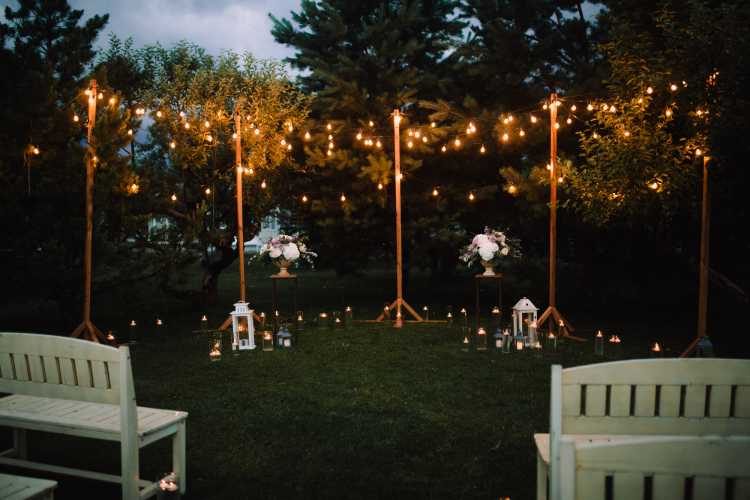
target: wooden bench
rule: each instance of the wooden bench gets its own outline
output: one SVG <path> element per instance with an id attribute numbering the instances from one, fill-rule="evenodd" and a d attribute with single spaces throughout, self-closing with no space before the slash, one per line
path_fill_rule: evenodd
<path id="1" fill-rule="evenodd" d="M 615 437 L 623 441 L 635 437 L 666 435 L 699 436 L 711 435 L 726 436 L 750 436 L 750 360 L 715 359 L 652 359 L 623 361 L 582 366 L 563 370 L 559 364 L 551 367 L 550 434 L 534 434 L 537 450 L 537 500 L 547 499 L 547 485 L 551 500 L 560 500 L 561 490 L 560 467 L 560 444 L 562 436 L 567 436 L 580 444 L 606 442 Z"/>
<path id="2" fill-rule="evenodd" d="M 581 442 L 569 437 L 561 438 L 561 500 L 596 500 L 600 499 L 621 500 L 637 499 L 642 500 L 750 500 L 750 467 L 747 462 L 750 451 L 750 437 L 745 436 L 725 437 L 699 437 L 650 436 L 591 443 Z"/>
<path id="3" fill-rule="evenodd" d="M 48 480 L 19 476 L 4 474 L 0 474 L 0 499 L 7 500 L 53 500 L 54 496 L 54 490 L 57 486 L 57 481 Z"/>
<path id="4" fill-rule="evenodd" d="M 181 493 L 186 489 L 186 412 L 137 407 L 129 351 L 127 346 L 116 348 L 73 338 L 34 334 L 0 332 L 0 392 L 12 394 L 0 399 L 0 426 L 13 428 L 14 447 L 0 454 L 1 464 L 118 483 L 122 485 L 122 500 L 148 499 L 159 491 L 159 482 L 142 481 L 139 476 L 139 449 L 163 438 L 171 437 L 173 470 Z M 26 430 L 49 432 L 119 442 L 121 451 L 121 476 L 34 462 L 27 459 Z"/>

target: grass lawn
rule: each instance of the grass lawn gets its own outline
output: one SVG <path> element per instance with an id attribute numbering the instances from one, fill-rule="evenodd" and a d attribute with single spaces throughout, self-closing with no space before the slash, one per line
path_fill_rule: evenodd
<path id="1" fill-rule="evenodd" d="M 601 361 L 593 355 L 593 342 L 563 344 L 558 352 L 504 354 L 461 350 L 459 327 L 442 324 L 408 325 L 399 331 L 382 324 L 363 323 L 341 330 L 317 329 L 309 325 L 296 337 L 297 347 L 290 351 L 226 353 L 218 363 L 209 361 L 207 335 L 196 331 L 201 313 L 207 313 L 213 325 L 221 322 L 236 294 L 236 284 L 229 278 L 222 288 L 218 305 L 204 309 L 182 306 L 135 290 L 95 302 L 95 311 L 108 310 L 95 321 L 102 327 L 117 325 L 122 332 L 131 318 L 139 320 L 139 341 L 133 354 L 137 401 L 141 405 L 188 411 L 188 498 L 498 498 L 529 499 L 535 494 L 535 457 L 532 434 L 548 429 L 549 366 L 555 362 L 568 366 Z M 300 303 L 309 320 L 326 305 L 328 311 L 352 304 L 356 319 L 372 318 L 390 296 L 391 280 L 388 276 L 337 280 L 333 275 L 307 275 L 300 283 Z M 31 457 L 111 472 L 118 471 L 119 453 L 115 444 L 37 434 L 30 437 Z M 454 297 L 468 305 L 473 292 L 471 283 L 438 285 L 415 281 L 416 308 L 430 302 L 435 315 Z M 58 477 L 61 482 L 56 498 L 119 498 L 118 489 L 101 483 Z M 169 471 L 169 448 L 166 442 L 142 453 L 142 475 L 148 479 Z M 625 352 L 614 357 L 642 357 L 652 336 L 648 331 L 629 336 L 622 329 Z M 270 312 L 268 280 L 250 283 L 250 299 Z M 579 330 L 589 336 L 597 319 L 579 314 Z M 690 337 L 678 324 L 674 331 L 674 350 L 687 343 Z M 520 297 L 512 280 L 504 300 L 506 309 Z M 157 315 L 165 321 L 161 328 L 152 325 Z M 663 321 L 674 326 L 673 317 Z M 462 305 L 453 301 L 455 312 Z"/>

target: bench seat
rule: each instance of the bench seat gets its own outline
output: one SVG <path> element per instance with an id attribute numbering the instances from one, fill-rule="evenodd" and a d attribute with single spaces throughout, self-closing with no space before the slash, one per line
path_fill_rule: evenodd
<path id="1" fill-rule="evenodd" d="M 39 431 L 47 431 L 115 441 L 121 440 L 120 406 L 115 404 L 95 403 L 15 394 L 0 399 L 0 425 Z M 150 437 L 159 431 L 185 420 L 189 416 L 186 412 L 139 407 L 137 409 L 137 433 L 139 440 L 148 442 Z"/>
<path id="2" fill-rule="evenodd" d="M 5 474 L 0 474 L 0 498 L 6 500 L 27 500 L 31 499 L 38 500 L 52 500 L 57 483 L 56 481 L 20 476 Z"/>
<path id="3" fill-rule="evenodd" d="M 642 437 L 637 435 L 585 435 L 565 435 L 577 446 L 583 444 L 614 443 L 624 442 L 632 439 Z M 549 464 L 549 457 L 550 447 L 549 434 L 545 433 L 536 433 L 534 436 L 538 457 L 544 464 Z"/>

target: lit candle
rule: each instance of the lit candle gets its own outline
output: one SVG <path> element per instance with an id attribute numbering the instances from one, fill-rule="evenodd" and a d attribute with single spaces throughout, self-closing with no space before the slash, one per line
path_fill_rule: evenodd
<path id="1" fill-rule="evenodd" d="M 516 349 L 518 351 L 522 351 L 524 347 L 524 341 L 521 339 L 517 339 L 515 343 Z"/>
<path id="2" fill-rule="evenodd" d="M 604 347 L 603 334 L 601 330 L 598 330 L 595 336 L 595 354 L 601 356 L 605 355 L 604 354 Z"/>
<path id="3" fill-rule="evenodd" d="M 484 328 L 480 327 L 477 331 L 477 350 L 486 350 L 487 348 L 486 330 Z"/>
<path id="4" fill-rule="evenodd" d="M 158 318 L 157 317 L 156 324 L 158 326 L 162 326 L 163 324 L 162 320 Z"/>

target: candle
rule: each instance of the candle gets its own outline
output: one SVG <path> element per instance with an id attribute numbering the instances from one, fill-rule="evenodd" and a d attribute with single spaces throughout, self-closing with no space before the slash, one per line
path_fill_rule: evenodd
<path id="1" fill-rule="evenodd" d="M 108 333 L 106 337 L 107 341 L 112 342 L 116 341 L 115 340 L 115 337 L 111 331 L 108 331 Z"/>
<path id="2" fill-rule="evenodd" d="M 163 324 L 162 320 L 158 318 L 156 320 L 156 325 L 158 326 L 162 326 Z"/>
<path id="3" fill-rule="evenodd" d="M 131 320 L 130 325 L 130 327 L 136 327 L 136 322 L 135 320 Z"/>
<path id="4" fill-rule="evenodd" d="M 604 349 L 603 334 L 601 330 L 598 330 L 595 337 L 595 354 L 601 356 L 605 355 L 604 354 Z"/>
<path id="5" fill-rule="evenodd" d="M 517 352 L 518 351 L 522 351 L 524 347 L 524 343 L 523 340 L 516 340 L 515 344 Z"/>

